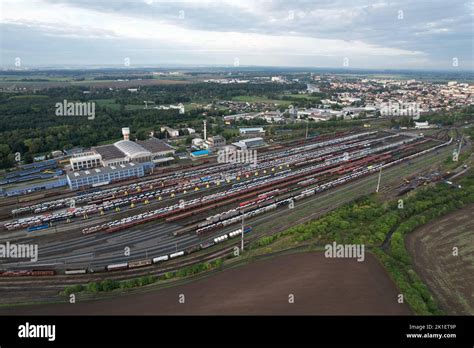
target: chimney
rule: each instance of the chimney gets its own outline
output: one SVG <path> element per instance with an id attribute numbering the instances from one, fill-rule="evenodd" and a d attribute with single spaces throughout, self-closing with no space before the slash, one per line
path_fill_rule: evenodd
<path id="1" fill-rule="evenodd" d="M 129 139 L 130 134 L 130 130 L 127 126 L 126 128 L 122 128 L 123 139 L 128 141 Z"/>
<path id="2" fill-rule="evenodd" d="M 204 124 L 203 139 L 205 142 L 207 139 L 207 133 L 206 120 L 204 120 L 203 123 Z"/>

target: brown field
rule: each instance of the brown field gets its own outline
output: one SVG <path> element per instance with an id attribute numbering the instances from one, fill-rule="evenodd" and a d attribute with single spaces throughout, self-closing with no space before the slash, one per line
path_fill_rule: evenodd
<path id="1" fill-rule="evenodd" d="M 406 240 L 406 246 L 413 259 L 415 269 L 436 297 L 441 307 L 447 314 L 462 315 L 474 314 L 474 205 L 466 207 L 427 224 L 409 234 Z M 453 256 L 453 247 L 458 247 L 459 256 Z"/>
<path id="2" fill-rule="evenodd" d="M 376 258 L 371 253 L 366 254 L 365 262 L 358 262 L 352 259 L 326 259 L 321 251 L 311 253 L 288 254 L 250 263 L 243 266 L 230 269 L 173 287 L 125 295 L 97 301 L 84 302 L 73 304 L 51 304 L 0 309 L 1 315 L 171 315 L 189 314 L 194 315 L 270 315 L 274 314 L 307 315 L 406 315 L 412 313 L 406 305 L 397 303 L 397 288 Z M 179 305 L 177 297 L 184 293 L 185 303 Z M 294 295 L 294 303 L 290 304 L 288 300 L 290 294 Z"/>

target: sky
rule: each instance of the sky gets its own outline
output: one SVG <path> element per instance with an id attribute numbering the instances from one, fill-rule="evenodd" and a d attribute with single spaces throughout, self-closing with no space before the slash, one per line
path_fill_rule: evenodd
<path id="1" fill-rule="evenodd" d="M 8 68 L 23 67 L 123 66 L 128 67 L 171 65 L 184 65 L 314 67 L 378 69 L 472 70 L 474 57 L 473 36 L 474 1 L 458 0 L 412 0 L 388 1 L 344 0 L 281 1 L 259 0 L 185 0 L 179 1 L 149 0 L 0 0 L 0 66 Z"/>

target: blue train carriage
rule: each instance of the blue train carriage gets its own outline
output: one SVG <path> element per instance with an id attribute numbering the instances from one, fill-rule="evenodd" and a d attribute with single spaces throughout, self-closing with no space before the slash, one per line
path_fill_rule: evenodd
<path id="1" fill-rule="evenodd" d="M 28 227 L 27 230 L 29 232 L 37 231 L 40 230 L 48 228 L 50 226 L 47 224 L 43 224 L 41 225 L 37 225 Z"/>

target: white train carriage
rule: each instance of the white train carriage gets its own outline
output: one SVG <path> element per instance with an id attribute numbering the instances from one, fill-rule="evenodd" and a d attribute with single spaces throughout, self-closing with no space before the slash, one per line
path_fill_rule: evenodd
<path id="1" fill-rule="evenodd" d="M 85 269 L 77 269 L 71 270 L 73 269 L 69 269 L 65 271 L 65 274 L 68 275 L 75 275 L 86 274 L 87 272 L 87 270 Z"/>
<path id="2" fill-rule="evenodd" d="M 153 258 L 153 263 L 157 263 L 159 262 L 166 261 L 170 258 L 169 257 L 168 255 L 165 255 L 161 256 Z"/>
<path id="3" fill-rule="evenodd" d="M 109 265 L 106 267 L 107 271 L 110 271 L 123 270 L 128 268 L 128 263 L 120 263 L 118 264 L 113 264 Z"/>
<path id="4" fill-rule="evenodd" d="M 216 244 L 219 243 L 223 242 L 228 239 L 228 235 L 226 234 L 223 235 L 215 238 L 214 237 L 214 241 Z"/>
<path id="5" fill-rule="evenodd" d="M 183 251 L 178 251 L 180 252 L 176 252 L 169 255 L 170 260 L 171 259 L 179 257 L 184 255 L 186 253 Z"/>
<path id="6" fill-rule="evenodd" d="M 228 234 L 229 238 L 233 238 L 239 235 L 241 235 L 242 229 L 238 229 L 238 230 L 233 231 Z"/>

